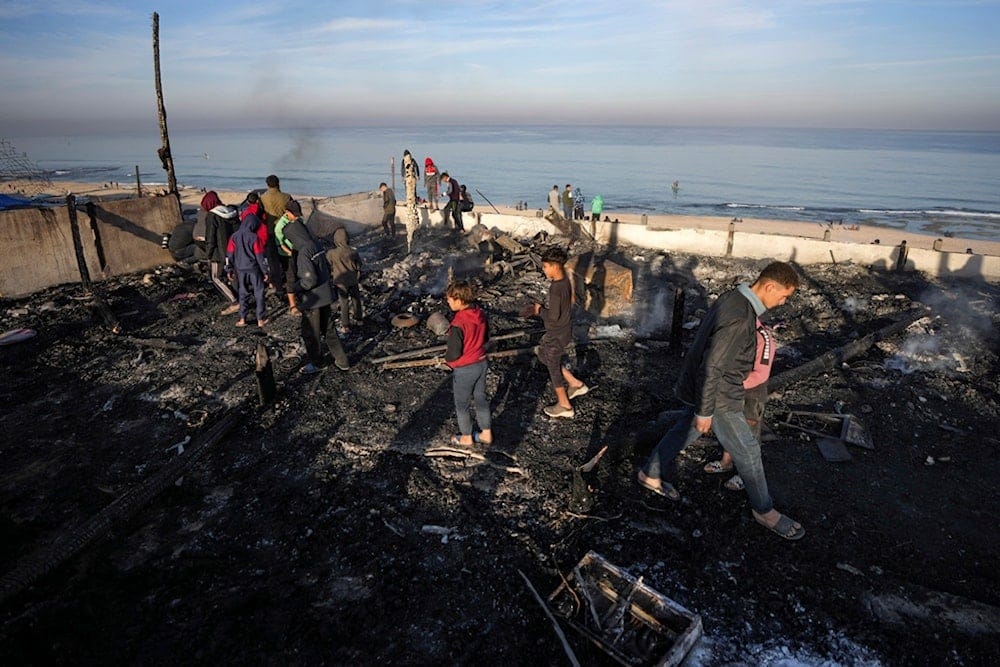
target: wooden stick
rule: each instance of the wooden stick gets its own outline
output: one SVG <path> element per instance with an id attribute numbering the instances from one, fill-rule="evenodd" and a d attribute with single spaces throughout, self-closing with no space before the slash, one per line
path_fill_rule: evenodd
<path id="1" fill-rule="evenodd" d="M 369 359 L 370 363 L 381 363 L 423 356 L 427 354 L 434 354 L 438 352 L 442 352 L 447 349 L 447 345 L 438 345 L 424 348 L 416 349 L 382 357 Z M 526 335 L 540 331 L 540 329 L 524 329 L 491 337 L 490 340 L 505 340 Z"/>
<path id="2" fill-rule="evenodd" d="M 535 599 L 542 608 L 552 625 L 562 644 L 564 650 L 571 664 L 575 667 L 580 667 L 580 664 L 557 621 L 539 594 L 525 574 L 519 569 L 517 570 Z"/>

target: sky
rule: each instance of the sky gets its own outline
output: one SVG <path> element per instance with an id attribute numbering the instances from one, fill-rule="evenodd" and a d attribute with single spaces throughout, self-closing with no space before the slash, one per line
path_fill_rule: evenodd
<path id="1" fill-rule="evenodd" d="M 151 15 L 159 11 L 162 84 L 170 126 L 188 129 L 404 125 L 515 124 L 742 126 L 963 130 L 1000 131 L 1000 0 L 599 0 L 506 1 L 320 1 L 172 0 L 159 6 L 139 0 L 0 0 L 0 134 L 144 129 L 156 125 Z"/>

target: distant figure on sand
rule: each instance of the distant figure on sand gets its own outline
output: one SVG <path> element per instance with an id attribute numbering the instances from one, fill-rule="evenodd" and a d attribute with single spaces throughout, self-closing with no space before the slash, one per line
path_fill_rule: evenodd
<path id="1" fill-rule="evenodd" d="M 604 204 L 603 198 L 599 193 L 593 197 L 591 204 L 591 220 L 595 222 L 599 221 L 602 213 Z"/>
<path id="2" fill-rule="evenodd" d="M 680 181 L 676 180 L 672 182 L 671 188 L 672 192 L 675 197 L 678 193 L 680 188 L 679 182 Z"/>
<path id="3" fill-rule="evenodd" d="M 554 213 L 557 217 L 561 216 L 560 210 L 561 206 L 561 199 L 558 186 L 554 184 L 552 189 L 548 195 L 548 204 L 550 209 L 550 213 Z"/>
<path id="4" fill-rule="evenodd" d="M 567 184 L 562 194 L 562 198 L 563 216 L 568 220 L 573 220 L 573 205 L 574 201 L 573 196 L 573 191 L 571 185 Z"/>
<path id="5" fill-rule="evenodd" d="M 393 189 L 389 187 L 384 181 L 379 186 L 383 199 L 383 217 L 381 222 L 385 238 L 390 240 L 395 238 L 396 232 L 396 226 L 395 222 L 397 202 Z"/>
<path id="6" fill-rule="evenodd" d="M 429 210 L 434 211 L 438 211 L 439 175 L 438 169 L 431 157 L 425 157 L 425 170 L 424 174 Z"/>

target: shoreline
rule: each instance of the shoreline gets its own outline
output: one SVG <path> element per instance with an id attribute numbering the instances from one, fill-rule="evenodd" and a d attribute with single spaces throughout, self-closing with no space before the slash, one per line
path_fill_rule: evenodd
<path id="1" fill-rule="evenodd" d="M 965 254 L 969 250 L 976 255 L 1000 256 L 1000 241 L 955 237 L 936 236 L 923 233 L 864 224 L 851 226 L 816 222 L 757 218 L 728 218 L 717 216 L 697 216 L 670 214 L 645 214 L 623 213 L 607 210 L 602 215 L 621 224 L 643 224 L 643 217 L 651 230 L 684 230 L 727 231 L 731 223 L 737 232 L 815 239 L 823 239 L 828 235 L 830 241 L 863 245 L 899 246 L 905 240 L 908 247 L 931 250 L 938 244 L 938 251 Z M 106 187 L 104 183 L 77 181 L 61 181 L 53 184 L 53 197 L 64 196 L 69 193 L 91 197 L 135 195 L 137 189 L 133 183 L 128 187 Z M 182 186 L 179 192 L 182 207 L 198 207 L 205 191 L 195 186 Z M 540 209 L 517 210 L 508 206 L 496 206 L 501 214 L 535 219 Z M 245 198 L 246 192 L 216 190 L 221 200 L 228 204 L 237 204 Z M 339 196 L 289 192 L 293 198 L 303 201 Z M 142 187 L 144 196 L 154 196 L 164 191 L 162 184 L 151 184 Z M 476 212 L 482 213 L 493 212 L 493 208 L 483 202 L 477 202 Z M 590 221 L 579 221 L 586 226 Z"/>

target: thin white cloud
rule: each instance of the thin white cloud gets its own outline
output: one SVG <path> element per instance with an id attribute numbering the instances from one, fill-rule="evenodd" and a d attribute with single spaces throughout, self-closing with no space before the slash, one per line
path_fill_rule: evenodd
<path id="1" fill-rule="evenodd" d="M 983 54 L 979 55 L 960 56 L 936 58 L 889 61 L 878 61 L 858 63 L 849 63 L 842 65 L 843 68 L 856 69 L 878 69 L 894 67 L 919 67 L 960 63 L 989 62 L 1000 60 L 1000 54 Z"/>
<path id="2" fill-rule="evenodd" d="M 406 26 L 411 22 L 399 20 L 351 17 L 346 17 L 328 21 L 317 28 L 317 32 L 323 33 L 372 31 L 398 29 Z"/>

